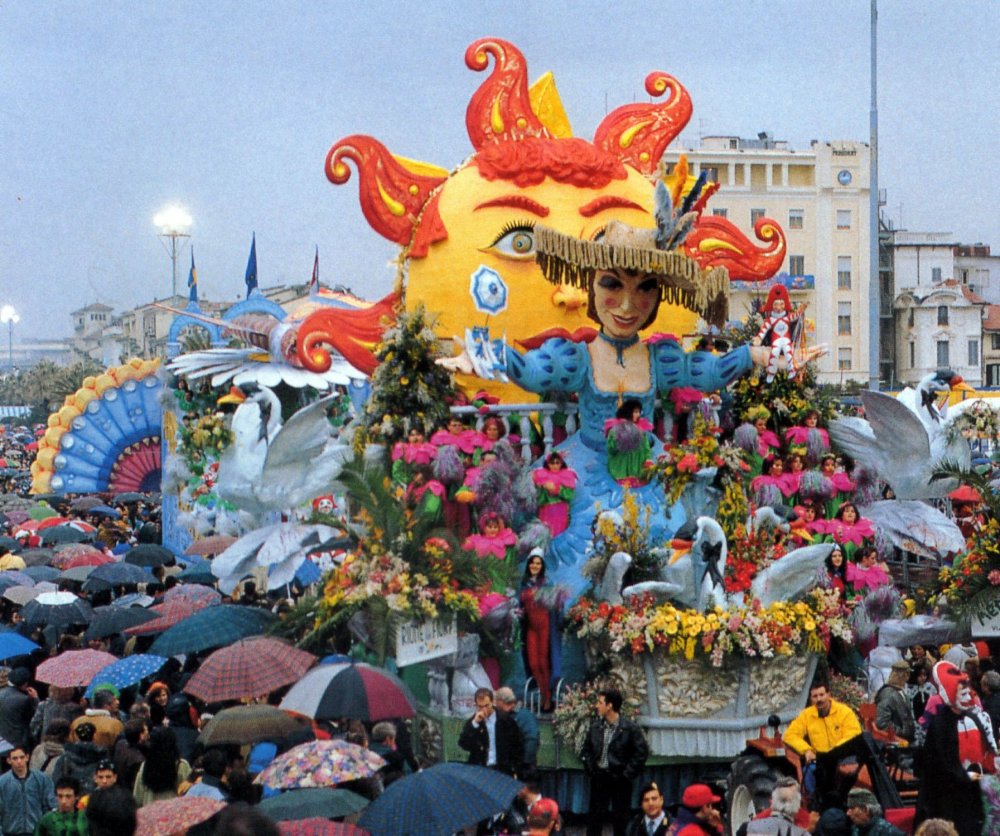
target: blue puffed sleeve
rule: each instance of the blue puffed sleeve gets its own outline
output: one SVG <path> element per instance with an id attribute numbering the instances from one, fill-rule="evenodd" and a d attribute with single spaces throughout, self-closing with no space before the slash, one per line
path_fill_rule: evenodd
<path id="1" fill-rule="evenodd" d="M 712 392 L 723 388 L 752 368 L 752 361 L 749 346 L 741 346 L 723 355 L 717 355 L 707 352 L 685 352 L 679 343 L 668 339 L 652 345 L 657 390 L 663 392 L 678 387 L 691 387 L 703 392 Z"/>
<path id="2" fill-rule="evenodd" d="M 549 392 L 578 392 L 582 389 L 589 366 L 585 342 L 576 343 L 563 338 L 547 339 L 539 348 L 522 353 L 508 347 L 508 363 L 507 372 L 511 380 L 523 389 L 538 394 Z"/>

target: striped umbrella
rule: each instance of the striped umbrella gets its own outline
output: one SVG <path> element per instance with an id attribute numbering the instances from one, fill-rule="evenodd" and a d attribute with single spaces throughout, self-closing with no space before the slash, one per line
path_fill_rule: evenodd
<path id="1" fill-rule="evenodd" d="M 207 703 L 261 697 L 299 680 L 316 661 L 316 657 L 276 639 L 258 637 L 239 641 L 215 651 L 204 661 L 182 690 Z"/>
<path id="2" fill-rule="evenodd" d="M 281 703 L 281 708 L 316 719 L 330 719 L 345 717 L 371 722 L 388 719 L 414 717 L 416 700 L 406 685 L 397 677 L 387 671 L 370 665 L 348 663 L 322 665 L 310 671 L 292 687 Z"/>
<path id="3" fill-rule="evenodd" d="M 118 659 L 112 654 L 87 648 L 83 650 L 67 651 L 42 663 L 36 670 L 35 677 L 38 681 L 59 687 L 67 688 L 80 687 L 89 684 L 97 673 Z"/>

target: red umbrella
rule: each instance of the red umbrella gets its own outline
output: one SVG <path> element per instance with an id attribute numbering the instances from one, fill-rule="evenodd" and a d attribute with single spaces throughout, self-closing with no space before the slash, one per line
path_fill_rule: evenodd
<path id="1" fill-rule="evenodd" d="M 210 798 L 181 796 L 177 798 L 154 802 L 138 809 L 138 826 L 135 832 L 135 836 L 184 836 L 191 827 L 205 822 L 225 807 L 225 802 Z"/>
<path id="2" fill-rule="evenodd" d="M 38 521 L 37 530 L 43 530 L 52 527 L 72 522 L 72 519 L 59 516 L 50 516 Z"/>
<path id="3" fill-rule="evenodd" d="M 229 535 L 214 535 L 193 541 L 185 550 L 185 555 L 212 556 L 218 555 L 235 542 L 237 538 Z"/>
<path id="4" fill-rule="evenodd" d="M 315 656 L 272 638 L 256 637 L 239 641 L 215 651 L 205 659 L 183 690 L 207 703 L 261 697 L 299 680 L 316 661 Z"/>
<path id="5" fill-rule="evenodd" d="M 210 587 L 197 584 L 179 584 L 166 592 L 163 597 L 164 603 L 175 601 L 185 601 L 200 605 L 206 605 L 210 606 L 221 604 L 222 594 L 216 590 Z"/>
<path id="6" fill-rule="evenodd" d="M 91 545 L 79 543 L 60 546 L 56 551 L 54 557 L 50 560 L 50 565 L 63 570 L 69 567 L 70 562 L 82 557 L 90 558 L 95 556 L 102 559 L 106 557 L 104 553 Z M 99 563 L 89 564 L 74 564 L 77 565 L 100 565 Z"/>
<path id="7" fill-rule="evenodd" d="M 296 683 L 282 701 L 280 707 L 316 719 L 329 719 L 345 717 L 371 722 L 388 719 L 414 717 L 416 700 L 406 685 L 397 677 L 386 670 L 362 663 L 320 665 L 310 671 Z"/>
<path id="8" fill-rule="evenodd" d="M 199 603 L 184 599 L 180 599 L 151 607 L 150 611 L 155 612 L 158 617 L 153 620 L 125 630 L 124 635 L 141 635 L 162 632 L 175 625 L 195 612 L 205 607 L 208 603 Z"/>
<path id="9" fill-rule="evenodd" d="M 35 677 L 38 681 L 62 688 L 73 688 L 88 685 L 96 674 L 105 667 L 117 661 L 117 657 L 109 653 L 90 649 L 67 651 L 42 663 L 37 669 Z"/>
<path id="10" fill-rule="evenodd" d="M 954 502 L 976 504 L 982 502 L 982 497 L 977 490 L 967 485 L 963 485 L 948 495 L 948 499 Z"/>
<path id="11" fill-rule="evenodd" d="M 116 563 L 115 558 L 93 549 L 91 552 L 75 556 L 64 562 L 61 568 L 65 570 L 81 566 L 90 566 L 95 567 L 112 563 Z"/>
<path id="12" fill-rule="evenodd" d="M 369 836 L 369 832 L 352 824 L 341 822 L 336 822 L 317 817 L 291 821 L 284 821 L 278 822 L 278 827 L 282 836 Z"/>

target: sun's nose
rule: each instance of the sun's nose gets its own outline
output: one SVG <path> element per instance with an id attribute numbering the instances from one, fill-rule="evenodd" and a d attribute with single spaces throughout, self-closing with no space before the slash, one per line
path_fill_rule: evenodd
<path id="1" fill-rule="evenodd" d="M 572 312 L 578 310 L 587 304 L 587 294 L 582 290 L 567 284 L 560 284 L 553 293 L 551 299 L 554 306 L 558 308 L 562 308 L 566 311 Z"/>

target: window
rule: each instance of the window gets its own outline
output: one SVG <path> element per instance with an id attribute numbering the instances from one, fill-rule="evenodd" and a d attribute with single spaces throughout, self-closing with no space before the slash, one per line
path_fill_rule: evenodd
<path id="1" fill-rule="evenodd" d="M 908 312 L 907 322 L 908 328 L 913 328 L 915 323 L 915 312 L 913 308 L 910 308 Z"/>
<path id="2" fill-rule="evenodd" d="M 838 335 L 849 335 L 852 333 L 851 318 L 851 302 L 838 302 L 838 316 L 837 321 Z"/>
<path id="3" fill-rule="evenodd" d="M 852 273 L 852 261 L 851 256 L 838 256 L 837 261 L 837 288 L 840 290 L 850 290 L 852 282 L 851 271 Z"/>
<path id="4" fill-rule="evenodd" d="M 943 341 L 938 341 L 936 345 L 936 362 L 937 366 L 942 368 L 950 366 L 950 358 L 949 341 L 945 340 Z"/>
<path id="5" fill-rule="evenodd" d="M 937 324 L 940 326 L 947 326 L 949 323 L 949 311 L 948 306 L 942 305 L 937 307 Z"/>
<path id="6" fill-rule="evenodd" d="M 836 217 L 837 229 L 846 230 L 851 228 L 851 210 L 847 209 L 842 209 L 836 211 Z"/>
<path id="7" fill-rule="evenodd" d="M 700 170 L 706 172 L 707 181 L 714 183 L 719 181 L 719 170 L 717 166 L 702 166 Z"/>
<path id="8" fill-rule="evenodd" d="M 852 367 L 852 352 L 851 348 L 838 348 L 838 370 L 850 370 Z"/>
<path id="9" fill-rule="evenodd" d="M 942 278 L 942 269 L 939 267 L 933 267 L 931 273 L 932 282 L 937 283 L 941 282 Z"/>
<path id="10" fill-rule="evenodd" d="M 910 368 L 915 367 L 915 342 L 911 341 L 908 343 L 909 348 L 909 364 Z"/>
<path id="11" fill-rule="evenodd" d="M 727 218 L 728 216 L 728 209 L 722 208 L 712 209 L 712 215 L 716 217 Z"/>
<path id="12" fill-rule="evenodd" d="M 978 367 L 980 363 L 980 348 L 979 339 L 968 339 L 968 365 L 974 367 Z"/>
<path id="13" fill-rule="evenodd" d="M 789 274 L 793 276 L 798 276 L 805 275 L 805 270 L 804 255 L 789 255 Z"/>
<path id="14" fill-rule="evenodd" d="M 804 210 L 800 209 L 789 209 L 788 224 L 789 229 L 802 229 L 804 220 Z"/>
<path id="15" fill-rule="evenodd" d="M 752 208 L 750 211 L 750 223 L 752 227 L 761 219 L 765 216 L 765 210 L 762 208 Z"/>
<path id="16" fill-rule="evenodd" d="M 1000 385 L 1000 364 L 989 364 L 986 368 L 986 386 L 995 386 Z"/>
<path id="17" fill-rule="evenodd" d="M 992 333 L 991 336 L 991 350 L 1000 350 L 1000 333 Z"/>

